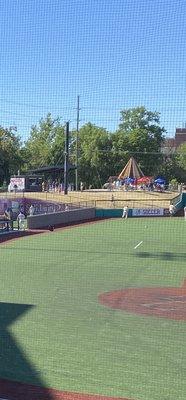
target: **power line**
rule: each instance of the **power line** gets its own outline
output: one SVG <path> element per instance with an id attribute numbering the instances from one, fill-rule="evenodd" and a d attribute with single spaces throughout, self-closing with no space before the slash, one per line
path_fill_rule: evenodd
<path id="1" fill-rule="evenodd" d="M 23 106 L 33 108 L 46 108 L 51 107 L 51 103 L 39 105 L 35 105 L 30 103 L 24 102 L 20 102 L 12 100 L 9 100 L 5 98 L 0 98 L 0 101 L 2 101 L 6 103 L 11 104 Z M 71 109 L 72 110 L 75 108 L 71 106 L 65 106 L 63 107 L 59 107 L 60 110 L 64 109 L 65 110 Z"/>
<path id="2" fill-rule="evenodd" d="M 82 107 L 82 110 L 101 110 L 99 111 L 108 110 L 119 111 L 132 108 L 137 108 L 132 106 L 126 107 L 122 105 L 117 106 L 113 106 L 106 104 L 104 105 L 106 106 L 100 105 L 102 106 L 86 106 Z M 11 100 L 1 97 L 0 100 L 1 101 L 11 104 L 12 104 L 29 107 L 32 108 L 40 108 L 51 107 L 51 103 L 39 105 L 31 104 L 33 103 L 22 102 Z M 181 105 L 177 106 L 176 105 L 164 106 L 159 105 L 159 108 L 161 108 L 161 110 L 183 109 L 185 109 L 186 111 L 186 107 L 185 105 Z M 75 106 L 75 108 L 71 105 L 67 106 L 59 107 L 59 110 L 67 110 L 71 109 L 72 110 L 77 109 Z M 161 114 L 161 112 L 157 111 L 157 112 Z M 52 96 L 51 98 L 55 97 L 56 96 Z"/>

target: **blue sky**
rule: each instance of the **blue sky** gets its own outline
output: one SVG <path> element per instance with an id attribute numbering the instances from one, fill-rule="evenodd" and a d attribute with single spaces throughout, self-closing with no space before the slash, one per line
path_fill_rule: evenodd
<path id="1" fill-rule="evenodd" d="M 50 111 L 54 117 L 60 116 L 62 121 L 70 120 L 71 129 L 76 126 L 76 116 L 77 96 L 80 95 L 80 126 L 89 121 L 112 131 L 117 128 L 121 110 L 142 105 L 152 111 L 159 111 L 161 115 L 161 123 L 167 131 L 168 136 L 174 135 L 175 127 L 182 127 L 186 122 L 186 26 L 185 22 L 186 8 L 186 0 L 0 0 L 0 11 L 0 124 L 5 127 L 16 125 L 23 140 L 28 138 L 31 125 L 36 123 Z"/>

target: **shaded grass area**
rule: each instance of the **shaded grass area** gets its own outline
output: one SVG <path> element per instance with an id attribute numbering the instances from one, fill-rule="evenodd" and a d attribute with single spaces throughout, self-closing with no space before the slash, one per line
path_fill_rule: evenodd
<path id="1" fill-rule="evenodd" d="M 36 372 L 31 376 L 18 360 L 16 368 L 12 364 L 5 370 L 0 363 L 0 377 L 36 384 L 34 377 L 39 375 L 46 386 L 69 391 L 99 394 L 145 400 L 174 399 L 184 400 L 186 396 L 186 323 L 131 314 L 106 308 L 100 305 L 97 299 L 99 293 L 127 287 L 162 286 L 180 286 L 186 275 L 186 222 L 181 218 L 147 219 L 108 220 L 98 224 L 79 226 L 69 229 L 21 239 L 17 241 L 1 245 L 0 283 L 1 303 L 32 304 L 33 308 L 21 318 L 14 321 L 7 330 Z M 137 249 L 133 248 L 141 241 L 143 242 Z"/>

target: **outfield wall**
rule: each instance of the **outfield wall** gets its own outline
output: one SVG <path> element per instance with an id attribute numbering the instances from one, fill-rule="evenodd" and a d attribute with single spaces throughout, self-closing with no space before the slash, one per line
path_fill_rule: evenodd
<path id="1" fill-rule="evenodd" d="M 180 216 L 184 215 L 184 211 L 183 209 L 186 204 L 186 192 L 184 192 L 182 193 L 174 199 L 173 200 L 171 203 L 175 206 L 176 212 L 176 216 Z"/>
<path id="2" fill-rule="evenodd" d="M 183 206 L 186 206 L 186 192 L 184 192 L 182 196 L 183 204 Z"/>
<path id="3" fill-rule="evenodd" d="M 48 228 L 49 225 L 57 226 L 65 224 L 66 225 L 76 222 L 94 219 L 96 215 L 95 210 L 95 208 L 87 208 L 83 209 L 79 209 L 67 211 L 52 213 L 43 214 L 30 216 L 27 217 L 27 225 L 28 229 L 37 229 Z"/>
<path id="4" fill-rule="evenodd" d="M 160 208 L 129 208 L 128 213 L 128 217 L 156 217 L 165 216 L 169 214 L 169 210 L 168 209 Z M 96 217 L 99 218 L 117 218 L 122 217 L 123 211 L 123 209 L 96 209 Z"/>
<path id="5" fill-rule="evenodd" d="M 96 209 L 96 218 L 117 218 L 122 217 L 123 209 L 115 208 L 117 209 L 108 209 L 110 208 L 106 209 L 102 208 L 99 209 L 100 208 Z M 129 217 L 132 216 L 132 211 L 133 210 L 129 209 Z"/>

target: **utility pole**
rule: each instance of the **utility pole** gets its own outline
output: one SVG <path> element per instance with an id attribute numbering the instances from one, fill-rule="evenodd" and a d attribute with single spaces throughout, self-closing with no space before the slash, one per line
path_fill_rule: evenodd
<path id="1" fill-rule="evenodd" d="M 80 96 L 78 94 L 77 101 L 77 118 L 76 135 L 76 191 L 78 191 L 78 158 L 79 148 L 78 144 L 79 138 L 79 114 L 80 110 L 79 101 Z"/>
<path id="2" fill-rule="evenodd" d="M 64 194 L 68 194 L 68 180 L 69 162 L 69 122 L 70 121 L 66 122 L 65 139 L 65 154 L 64 171 Z"/>

